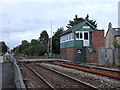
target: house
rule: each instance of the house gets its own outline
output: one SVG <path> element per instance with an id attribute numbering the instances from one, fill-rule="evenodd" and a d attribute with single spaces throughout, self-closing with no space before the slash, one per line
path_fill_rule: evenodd
<path id="1" fill-rule="evenodd" d="M 98 61 L 98 54 L 99 48 L 104 47 L 104 30 L 98 30 L 92 25 L 87 21 L 83 21 L 83 22 L 76 25 L 70 28 L 63 32 L 60 36 L 60 54 L 62 59 L 71 60 L 82 63 L 92 62 L 93 63 L 97 63 Z"/>
<path id="2" fill-rule="evenodd" d="M 120 65 L 120 28 L 112 28 L 112 24 L 110 23 L 109 22 L 108 29 L 108 30 L 105 37 L 105 48 L 101 51 L 105 51 L 105 54 L 104 55 L 100 54 L 102 55 L 102 59 L 98 61 L 105 63 L 113 64 L 116 65 Z"/>
<path id="3" fill-rule="evenodd" d="M 113 42 L 114 43 L 116 40 L 117 44 L 119 44 L 120 46 L 120 28 L 112 28 L 112 26 L 111 21 L 108 26 L 108 30 L 105 37 L 105 47 L 108 48 L 113 48 L 114 46 Z"/>

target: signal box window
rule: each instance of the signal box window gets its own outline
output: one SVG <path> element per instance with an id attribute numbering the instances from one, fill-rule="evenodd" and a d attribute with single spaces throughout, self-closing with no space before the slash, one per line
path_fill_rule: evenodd
<path id="1" fill-rule="evenodd" d="M 84 38 L 83 37 L 82 33 L 80 33 L 80 39 Z"/>
<path id="2" fill-rule="evenodd" d="M 84 39 L 87 40 L 88 40 L 88 33 L 86 31 L 84 34 Z"/>
<path id="3" fill-rule="evenodd" d="M 76 33 L 76 39 L 79 39 L 79 33 Z"/>

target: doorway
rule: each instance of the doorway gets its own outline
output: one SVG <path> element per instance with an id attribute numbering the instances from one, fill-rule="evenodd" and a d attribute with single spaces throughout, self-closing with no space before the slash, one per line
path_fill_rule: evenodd
<path id="1" fill-rule="evenodd" d="M 76 52 L 76 62 L 80 62 L 81 64 L 82 60 L 82 49 L 77 49 Z"/>

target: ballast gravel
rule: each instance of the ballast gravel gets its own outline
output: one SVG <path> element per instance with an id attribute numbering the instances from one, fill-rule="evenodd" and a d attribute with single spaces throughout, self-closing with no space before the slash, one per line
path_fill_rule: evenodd
<path id="1" fill-rule="evenodd" d="M 96 75 L 98 74 L 93 74 L 86 72 L 78 70 L 65 67 L 59 66 L 60 65 L 55 65 L 47 63 L 40 63 L 40 64 L 45 66 L 48 67 L 49 67 L 56 70 L 60 71 L 73 77 L 82 81 L 90 84 L 96 87 L 103 89 L 120 89 L 120 80 L 114 79 L 106 76 Z"/>

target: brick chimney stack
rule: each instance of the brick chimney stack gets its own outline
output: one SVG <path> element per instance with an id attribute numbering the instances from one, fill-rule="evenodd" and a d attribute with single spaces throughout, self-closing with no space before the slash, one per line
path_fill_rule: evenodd
<path id="1" fill-rule="evenodd" d="M 110 22 L 109 22 L 108 29 L 109 31 L 112 27 L 112 23 Z"/>

